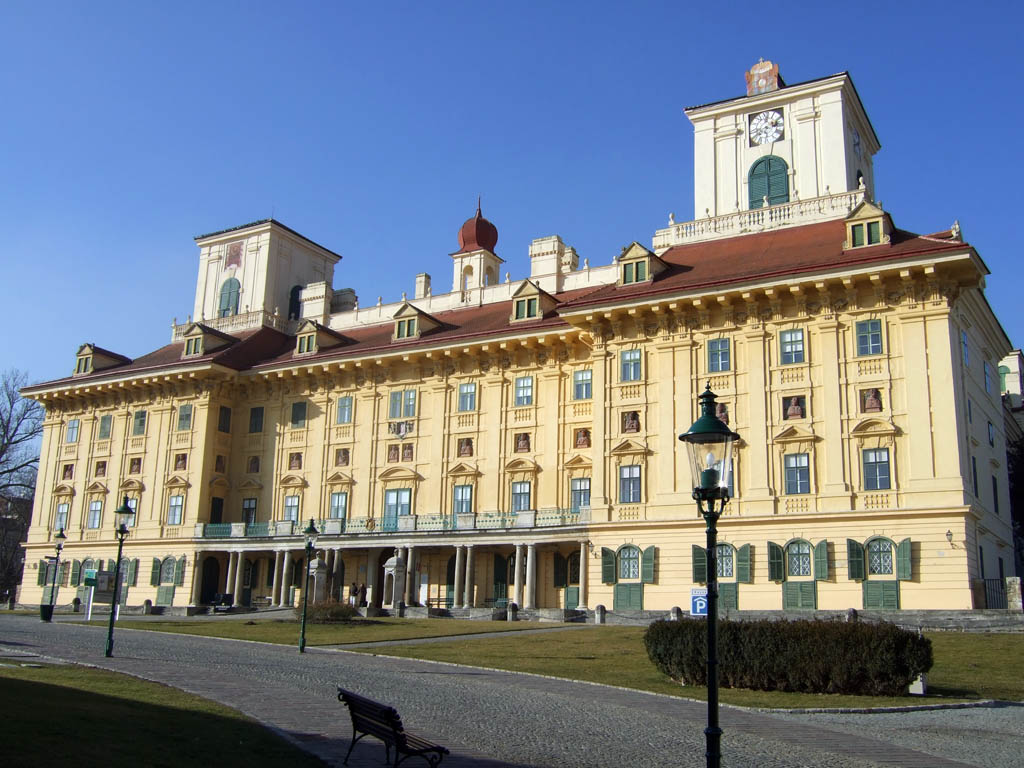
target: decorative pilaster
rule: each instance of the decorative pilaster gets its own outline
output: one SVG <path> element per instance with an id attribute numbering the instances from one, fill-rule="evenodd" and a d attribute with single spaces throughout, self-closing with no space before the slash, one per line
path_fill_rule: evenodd
<path id="1" fill-rule="evenodd" d="M 453 607 L 461 607 L 462 603 L 464 576 L 464 569 L 465 547 L 459 544 L 456 549 L 455 579 L 453 601 Z"/>
<path id="2" fill-rule="evenodd" d="M 474 567 L 474 545 L 466 545 L 466 552 L 465 590 L 464 595 L 463 608 L 473 608 Z"/>
<path id="3" fill-rule="evenodd" d="M 579 597 L 577 609 L 581 610 L 587 610 L 588 588 L 588 542 L 584 541 L 580 543 L 580 562 L 579 585 Z"/>
<path id="4" fill-rule="evenodd" d="M 527 547 L 527 556 L 525 582 L 525 601 L 524 608 L 528 610 L 535 608 L 536 566 L 536 544 L 531 543 Z"/>

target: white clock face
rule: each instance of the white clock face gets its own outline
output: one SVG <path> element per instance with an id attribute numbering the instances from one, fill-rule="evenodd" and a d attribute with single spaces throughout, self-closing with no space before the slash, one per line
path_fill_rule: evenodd
<path id="1" fill-rule="evenodd" d="M 779 112 L 774 110 L 766 110 L 750 118 L 750 137 L 752 142 L 756 144 L 764 144 L 776 141 L 782 137 L 784 129 L 783 115 Z"/>

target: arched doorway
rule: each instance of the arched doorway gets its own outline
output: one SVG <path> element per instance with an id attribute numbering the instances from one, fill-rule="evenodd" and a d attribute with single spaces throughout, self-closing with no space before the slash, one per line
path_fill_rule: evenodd
<path id="1" fill-rule="evenodd" d="M 507 559 L 500 554 L 494 553 L 493 580 L 493 587 L 492 591 L 493 601 L 494 608 L 503 608 L 507 606 L 509 565 Z"/>
<path id="2" fill-rule="evenodd" d="M 567 584 L 565 594 L 565 608 L 568 610 L 576 609 L 579 604 L 580 582 L 580 553 L 577 551 L 570 554 L 567 559 Z"/>
<path id="3" fill-rule="evenodd" d="M 206 604 L 212 603 L 215 594 L 219 591 L 220 579 L 220 567 L 219 560 L 214 556 L 209 556 L 203 560 L 201 573 L 202 575 L 200 598 L 199 603 Z"/>

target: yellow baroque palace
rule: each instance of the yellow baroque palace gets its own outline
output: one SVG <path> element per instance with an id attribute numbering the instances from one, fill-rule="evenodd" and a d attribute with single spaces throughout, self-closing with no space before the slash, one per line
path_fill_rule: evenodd
<path id="1" fill-rule="evenodd" d="M 769 61 L 748 72 L 746 96 L 686 109 L 695 131 L 695 221 L 668 223 L 647 247 L 635 241 L 601 266 L 592 266 L 556 235 L 531 243 L 529 277 L 513 280 L 496 254 L 497 229 L 477 211 L 459 230 L 450 292 L 433 292 L 429 274 L 416 275 L 412 298 L 361 305 L 354 290 L 332 287 L 340 256 L 272 219 L 201 236 L 194 314 L 174 326 L 170 343 L 135 360 L 87 343 L 78 350 L 73 375 L 24 390 L 47 410 L 21 603 L 42 601 L 55 574 L 45 564 L 59 529 L 67 533 L 58 604 L 80 596 L 85 569 L 114 567 L 113 511 L 126 495 L 137 516 L 124 546 L 126 605 L 196 609 L 227 593 L 235 605 L 292 606 L 303 589 L 304 530 L 311 518 L 320 532 L 313 567 L 322 590 L 339 599 L 364 598 L 370 607 L 422 606 L 480 615 L 513 603 L 539 617 L 604 607 L 625 619 L 690 605 L 691 589 L 705 583 L 704 536 L 678 437 L 697 417 L 697 396 L 708 382 L 718 398 L 718 416 L 742 436 L 735 454 L 733 496 L 719 524 L 720 606 L 739 610 L 966 609 L 986 606 L 986 585 L 1015 575 L 998 362 L 1013 348 L 982 293 L 988 269 L 958 227 L 923 236 L 900 229 L 874 199 L 873 156 L 881 146 L 847 73 L 787 86 Z"/>

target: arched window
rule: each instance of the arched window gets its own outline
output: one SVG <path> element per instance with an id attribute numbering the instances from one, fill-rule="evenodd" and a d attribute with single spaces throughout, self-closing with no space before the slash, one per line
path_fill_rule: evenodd
<path id="1" fill-rule="evenodd" d="M 891 575 L 894 573 L 893 568 L 893 543 L 887 539 L 876 538 L 868 542 L 867 549 L 868 571 L 868 575 Z"/>
<path id="2" fill-rule="evenodd" d="M 1010 367 L 1003 365 L 998 366 L 998 371 L 1000 383 L 1000 392 L 1006 392 L 1007 390 L 1006 378 L 1010 372 Z"/>
<path id="3" fill-rule="evenodd" d="M 808 541 L 802 540 L 798 540 L 790 543 L 786 546 L 787 564 L 787 572 L 789 576 L 812 576 L 811 563 L 811 547 Z"/>
<path id="4" fill-rule="evenodd" d="M 732 578 L 734 574 L 734 551 L 732 545 L 725 543 L 721 543 L 716 545 L 716 570 L 718 578 Z"/>
<path id="5" fill-rule="evenodd" d="M 297 319 L 301 316 L 301 307 L 300 296 L 302 289 L 302 285 L 296 285 L 291 288 L 289 295 L 288 316 L 288 320 Z"/>
<path id="6" fill-rule="evenodd" d="M 640 560 L 641 554 L 639 548 L 634 546 L 625 546 L 618 552 L 619 566 L 619 580 L 640 579 Z"/>
<path id="7" fill-rule="evenodd" d="M 750 169 L 748 177 L 749 206 L 750 210 L 762 208 L 766 196 L 770 205 L 789 202 L 788 177 L 788 166 L 782 158 L 773 155 L 769 155 L 754 162 Z"/>
<path id="8" fill-rule="evenodd" d="M 175 565 L 176 561 L 173 557 L 167 556 L 162 562 L 160 568 L 160 584 L 173 584 L 175 580 Z"/>
<path id="9" fill-rule="evenodd" d="M 232 277 L 227 279 L 223 284 L 220 293 L 219 302 L 218 317 L 225 317 L 236 315 L 238 311 L 240 292 L 240 284 L 238 280 Z"/>

